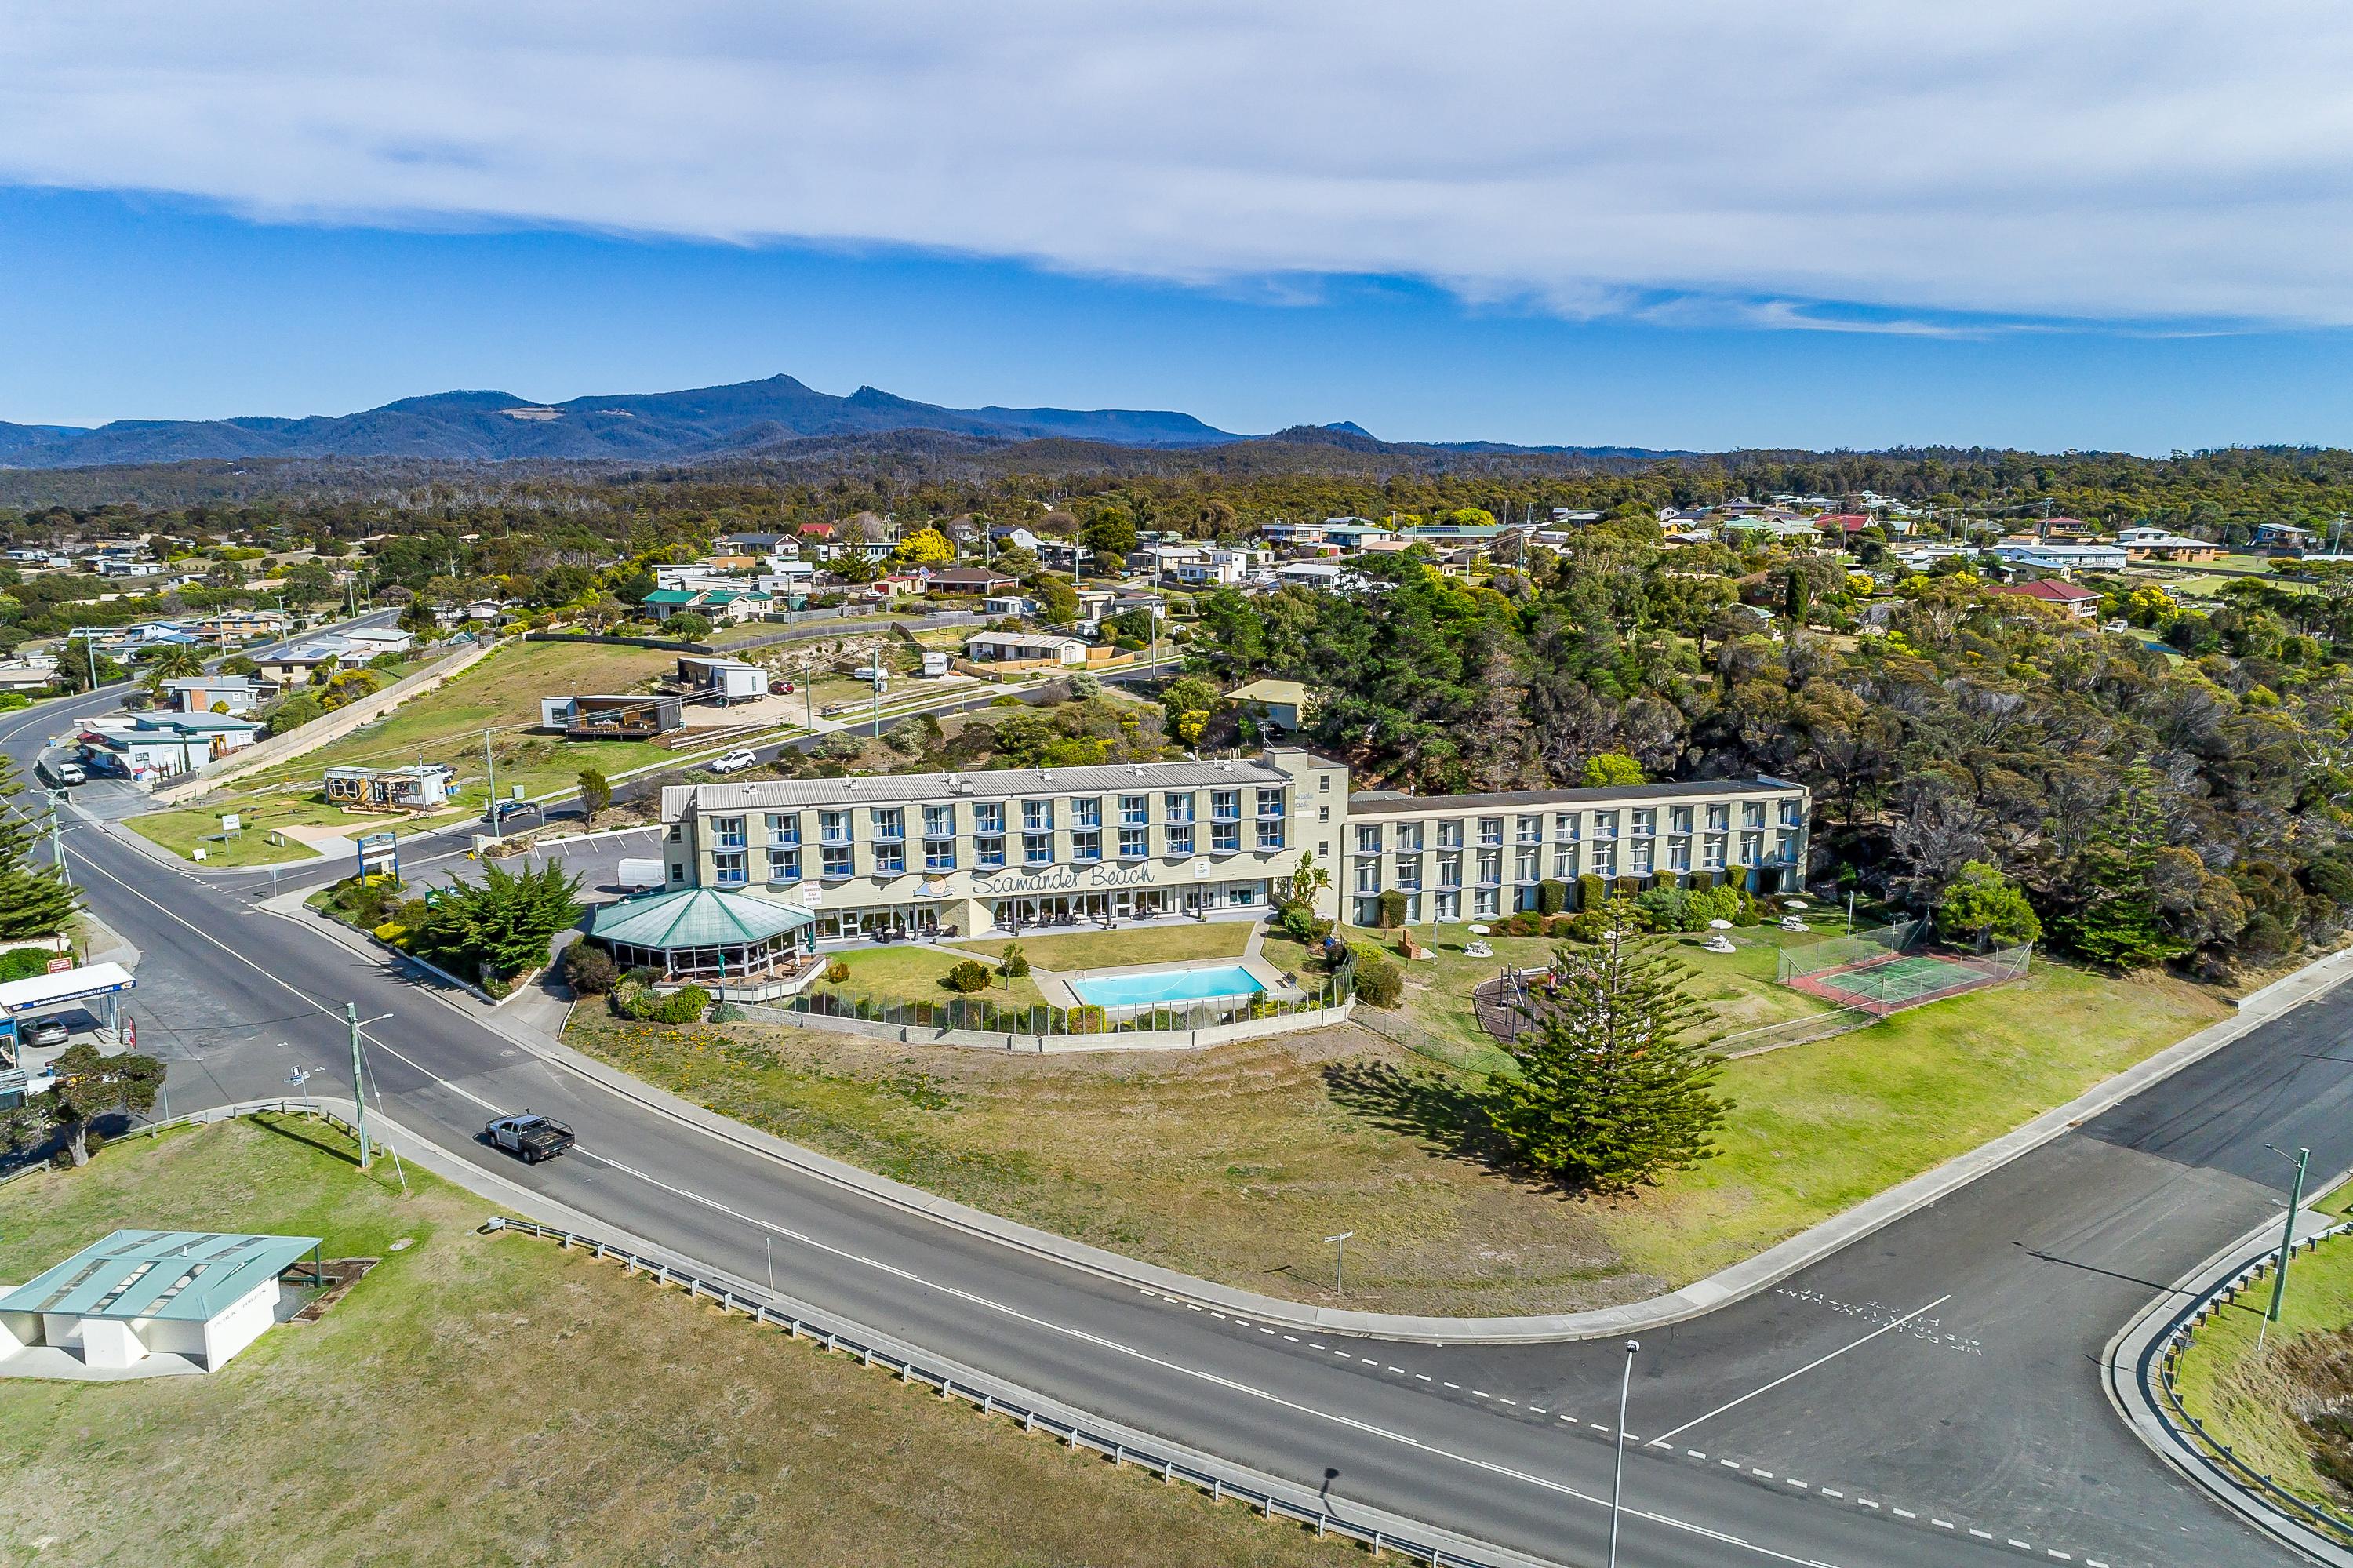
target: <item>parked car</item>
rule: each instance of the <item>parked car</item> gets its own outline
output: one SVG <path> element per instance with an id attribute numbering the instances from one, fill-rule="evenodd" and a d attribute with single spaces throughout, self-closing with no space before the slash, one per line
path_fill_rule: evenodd
<path id="1" fill-rule="evenodd" d="M 575 1137 L 569 1127 L 543 1115 L 527 1111 L 494 1118 L 486 1125 L 485 1139 L 493 1146 L 521 1158 L 526 1163 L 536 1163 L 558 1156 L 572 1148 Z"/>
<path id="2" fill-rule="evenodd" d="M 722 774 L 731 774 L 759 766 L 759 758 L 751 749 L 738 749 L 723 756 L 709 765 L 711 771 Z"/>
<path id="3" fill-rule="evenodd" d="M 537 807 L 530 801 L 509 800 L 497 803 L 494 818 L 495 822 L 502 824 L 512 817 L 537 810 Z"/>
<path id="4" fill-rule="evenodd" d="M 88 774 L 82 764 L 72 760 L 61 760 L 48 765 L 48 770 L 57 787 L 65 787 L 81 784 L 87 781 Z"/>
<path id="5" fill-rule="evenodd" d="M 786 695 L 795 694 L 797 688 L 795 683 L 789 680 L 772 680 L 768 683 L 770 694 Z"/>
<path id="6" fill-rule="evenodd" d="M 20 1038 L 26 1045 L 37 1048 L 64 1046 L 69 1040 L 70 1031 L 64 1020 L 51 1015 L 23 1021 L 19 1026 Z"/>

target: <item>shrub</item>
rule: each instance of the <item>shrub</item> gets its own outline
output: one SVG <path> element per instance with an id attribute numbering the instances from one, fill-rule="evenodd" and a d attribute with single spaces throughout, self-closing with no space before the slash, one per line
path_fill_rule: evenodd
<path id="1" fill-rule="evenodd" d="M 1100 1004 L 1084 1004 L 1066 1011 L 1062 1016 L 1065 1032 L 1071 1033 L 1098 1033 L 1106 1032 L 1106 1013 Z"/>
<path id="2" fill-rule="evenodd" d="M 663 995 L 643 988 L 631 991 L 625 1005 L 630 1016 L 638 1020 L 676 1025 L 700 1021 L 712 1001 L 710 994 L 699 986 L 687 986 L 673 993 Z"/>
<path id="3" fill-rule="evenodd" d="M 722 1001 L 712 1008 L 710 1016 L 710 1022 L 716 1023 L 740 1022 L 745 1016 L 742 1009 L 733 1003 Z"/>
<path id="4" fill-rule="evenodd" d="M 1030 974 L 1030 964 L 1018 942 L 1010 942 L 1004 949 L 996 971 L 1000 977 L 1009 980 L 1023 978 Z"/>
<path id="5" fill-rule="evenodd" d="M 851 970 L 846 961 L 837 958 L 829 962 L 825 971 L 825 978 L 829 983 L 839 984 L 847 981 L 850 979 Z"/>
<path id="6" fill-rule="evenodd" d="M 1616 896 L 1631 900 L 1644 889 L 1641 878 L 1631 876 L 1621 876 L 1616 879 L 1613 891 Z"/>
<path id="7" fill-rule="evenodd" d="M 49 959 L 56 956 L 45 948 L 30 947 L 11 949 L 0 955 L 0 981 L 26 979 L 45 973 Z"/>
<path id="8" fill-rule="evenodd" d="M 1598 910 L 1606 903 L 1608 895 L 1607 886 L 1602 878 L 1596 874 L 1589 873 L 1577 877 L 1577 908 L 1581 911 Z"/>
<path id="9" fill-rule="evenodd" d="M 1381 893 L 1377 900 L 1379 922 L 1383 929 L 1393 929 L 1404 924 L 1407 906 L 1406 895 L 1395 889 L 1389 889 Z"/>
<path id="10" fill-rule="evenodd" d="M 944 983 L 951 990 L 968 994 L 985 991 L 990 983 L 991 974 L 987 966 L 976 959 L 965 959 L 955 964 L 944 977 Z"/>
<path id="11" fill-rule="evenodd" d="M 1358 947 L 1354 948 L 1356 958 L 1355 993 L 1361 1000 L 1371 1005 L 1393 1009 L 1403 1000 L 1404 974 L 1402 969 L 1378 949 Z"/>
<path id="12" fill-rule="evenodd" d="M 1284 906 L 1279 923 L 1285 934 L 1305 945 L 1312 947 L 1320 946 L 1333 929 L 1334 921 L 1316 915 L 1311 906 L 1303 903 L 1293 903 Z"/>
<path id="13" fill-rule="evenodd" d="M 1546 879 L 1537 885 L 1537 911 L 1547 916 L 1557 915 L 1566 910 L 1569 890 L 1566 883 L 1556 879 Z"/>
<path id="14" fill-rule="evenodd" d="M 1713 888 L 1716 882 L 1716 876 L 1714 872 L 1706 870 L 1697 870 L 1690 874 L 1689 887 L 1694 890 L 1705 890 Z"/>
<path id="15" fill-rule="evenodd" d="M 1607 916 L 1599 909 L 1580 912 L 1567 917 L 1568 936 L 1573 939 L 1588 944 L 1597 943 L 1601 939 L 1602 933 L 1609 928 Z"/>
<path id="16" fill-rule="evenodd" d="M 620 980 L 620 969 L 607 950 L 600 943 L 579 939 L 566 948 L 564 959 L 564 972 L 566 981 L 576 994 L 586 997 L 610 992 Z"/>
<path id="17" fill-rule="evenodd" d="M 1574 936 L 1580 916 L 1569 914 L 1557 914 L 1547 918 L 1544 923 L 1544 935 L 1548 938 L 1560 938 Z"/>

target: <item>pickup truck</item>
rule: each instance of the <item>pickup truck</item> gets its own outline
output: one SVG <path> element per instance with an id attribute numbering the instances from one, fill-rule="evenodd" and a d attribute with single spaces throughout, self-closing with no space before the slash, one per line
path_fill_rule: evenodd
<path id="1" fill-rule="evenodd" d="M 526 1163 L 537 1163 L 567 1151 L 575 1140 L 572 1128 L 541 1114 L 527 1112 L 493 1118 L 486 1125 L 485 1138 L 492 1146 L 520 1157 Z"/>
<path id="2" fill-rule="evenodd" d="M 712 772 L 722 774 L 732 774 L 757 766 L 759 758 L 750 749 L 740 749 L 727 754 L 708 765 Z"/>

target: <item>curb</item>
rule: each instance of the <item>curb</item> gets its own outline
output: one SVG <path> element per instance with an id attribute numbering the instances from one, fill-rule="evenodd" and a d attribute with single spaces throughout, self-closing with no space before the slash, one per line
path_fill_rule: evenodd
<path id="1" fill-rule="evenodd" d="M 2102 1388 L 2116 1415 L 2162 1463 L 2255 1531 L 2307 1560 L 2332 1568 L 2353 1568 L 2353 1552 L 2267 1504 L 2232 1478 L 2166 1416 L 2151 1391 L 2156 1360 L 2176 1324 L 2215 1287 L 2248 1265 L 2275 1251 L 2279 1222 L 2269 1219 L 2204 1260 L 2135 1314 L 2104 1347 L 2100 1370 Z M 2302 1219 L 2324 1220 L 2307 1208 L 2299 1212 L 2299 1240 L 2306 1233 Z M 2343 1183 L 2342 1177 L 2321 1189 L 2321 1196 Z"/>
<path id="2" fill-rule="evenodd" d="M 1377 1339 L 1437 1343 L 1503 1344 L 1571 1341 L 1649 1330 L 1691 1319 L 1754 1295 L 2031 1151 L 2353 976 L 2353 948 L 2328 955 L 2239 1001 L 2240 1016 L 2213 1023 L 2004 1135 L 1887 1190 L 1712 1277 L 1641 1301 L 1572 1313 L 1490 1318 L 1427 1317 L 1316 1308 L 1212 1282 L 1075 1241 L 933 1195 L 736 1122 L 588 1057 L 549 1036 L 512 1025 L 494 1012 L 470 1012 L 439 992 L 433 993 L 528 1052 L 682 1124 L 761 1154 L 806 1175 L 1114 1283 L 1292 1328 Z M 312 910 L 272 911 L 299 920 L 307 916 L 344 946 L 383 962 Z"/>

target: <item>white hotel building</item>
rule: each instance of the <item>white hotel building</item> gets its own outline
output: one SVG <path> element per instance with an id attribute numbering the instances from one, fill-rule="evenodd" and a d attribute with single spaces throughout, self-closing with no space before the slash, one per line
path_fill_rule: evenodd
<path id="1" fill-rule="evenodd" d="M 1771 779 L 1431 797 L 1381 790 L 1350 795 L 1346 766 L 1301 748 L 1271 747 L 1254 758 L 672 786 L 662 791 L 667 887 L 712 887 L 786 902 L 815 916 L 814 939 L 837 944 L 893 935 L 976 935 L 1057 925 L 1261 916 L 1307 853 L 1332 876 L 1320 912 L 1363 925 L 1377 924 L 1379 894 L 1399 892 L 1409 923 L 1472 919 L 1535 907 L 1540 884 L 1589 874 L 1655 882 L 1704 871 L 1769 892 L 1796 885 L 1805 863 L 1809 794 L 1802 786 Z"/>

